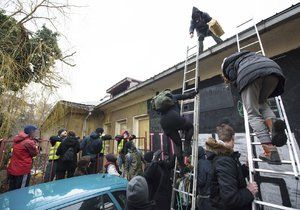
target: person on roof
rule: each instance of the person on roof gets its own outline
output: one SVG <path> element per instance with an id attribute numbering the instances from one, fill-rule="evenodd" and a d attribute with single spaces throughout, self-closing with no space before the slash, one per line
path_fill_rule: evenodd
<path id="1" fill-rule="evenodd" d="M 190 37 L 193 38 L 194 34 L 194 30 L 196 30 L 198 38 L 199 44 L 199 49 L 198 53 L 201 54 L 199 53 L 203 52 L 203 42 L 205 37 L 211 36 L 216 42 L 217 43 L 221 43 L 223 40 L 212 33 L 209 29 L 208 22 L 209 22 L 213 19 L 208 15 L 210 14 L 201 11 L 197 8 L 195 7 L 193 7 L 192 12 L 192 19 L 190 23 L 189 34 L 190 32 Z"/>
<path id="2" fill-rule="evenodd" d="M 24 131 L 20 132 L 14 139 L 13 146 L 13 150 L 11 159 L 7 169 L 9 184 L 9 190 L 12 190 L 29 186 L 31 167 L 32 169 L 32 160 L 38 153 L 38 147 L 36 143 L 35 139 L 38 135 L 38 128 L 33 125 L 28 125 L 24 127 Z"/>
<path id="3" fill-rule="evenodd" d="M 233 86 L 237 88 L 241 96 L 243 104 L 247 112 L 249 119 L 249 123 L 262 145 L 264 152 L 259 158 L 271 164 L 282 164 L 276 146 L 281 147 L 286 143 L 287 139 L 285 132 L 285 125 L 284 121 L 277 119 L 274 113 L 270 107 L 267 100 L 269 98 L 281 95 L 284 91 L 285 79 L 282 70 L 278 64 L 265 56 L 248 51 L 244 51 L 240 52 L 237 52 L 225 58 L 221 66 L 225 83 L 233 84 Z M 271 132 L 272 136 L 271 138 L 269 132 Z"/>

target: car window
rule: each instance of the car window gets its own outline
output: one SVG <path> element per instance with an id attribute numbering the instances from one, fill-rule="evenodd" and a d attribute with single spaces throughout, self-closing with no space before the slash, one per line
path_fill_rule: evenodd
<path id="1" fill-rule="evenodd" d="M 126 195 L 126 191 L 124 190 L 120 191 L 118 191 L 112 192 L 113 195 L 118 202 L 122 209 L 125 209 Z"/>
<path id="2" fill-rule="evenodd" d="M 117 209 L 113 202 L 107 194 L 103 194 L 105 195 L 102 195 L 85 200 L 71 205 L 63 208 L 60 209 L 62 210 L 117 210 Z"/>

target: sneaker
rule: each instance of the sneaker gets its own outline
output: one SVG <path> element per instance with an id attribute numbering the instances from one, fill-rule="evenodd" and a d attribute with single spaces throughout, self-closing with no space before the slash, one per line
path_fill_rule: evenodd
<path id="1" fill-rule="evenodd" d="M 273 125 L 272 130 L 272 144 L 278 147 L 280 147 L 286 144 L 287 140 L 287 137 L 285 133 L 286 126 L 284 121 L 280 120 L 276 120 L 272 125 Z"/>
<path id="2" fill-rule="evenodd" d="M 281 165 L 281 161 L 278 151 L 276 147 L 271 145 L 263 145 L 264 153 L 263 155 L 259 155 L 259 157 L 261 160 L 265 161 L 269 164 L 277 165 Z"/>

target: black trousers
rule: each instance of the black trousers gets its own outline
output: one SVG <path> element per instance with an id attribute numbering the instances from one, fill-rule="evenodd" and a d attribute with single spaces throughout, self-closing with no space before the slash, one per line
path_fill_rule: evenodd
<path id="1" fill-rule="evenodd" d="M 18 176 L 8 175 L 9 185 L 9 190 L 13 190 L 29 186 L 30 178 L 30 174 L 27 174 Z"/>
<path id="2" fill-rule="evenodd" d="M 185 118 L 181 116 L 180 115 L 176 110 L 171 110 L 166 113 L 166 114 L 162 115 L 161 120 L 161 125 L 166 135 L 172 140 L 175 145 L 175 155 L 177 156 L 179 164 L 183 165 L 182 143 L 179 133 L 180 130 L 184 131 L 185 137 L 185 142 L 190 143 L 194 132 L 194 128 L 192 123 Z"/>
<path id="3" fill-rule="evenodd" d="M 75 172 L 75 168 L 69 168 L 67 169 L 61 170 L 56 172 L 56 180 L 62 179 L 66 178 L 65 177 L 67 173 L 67 178 L 69 178 L 73 177 Z"/>

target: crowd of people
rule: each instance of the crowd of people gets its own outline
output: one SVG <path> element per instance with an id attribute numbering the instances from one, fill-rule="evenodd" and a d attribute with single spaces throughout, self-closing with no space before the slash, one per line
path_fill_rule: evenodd
<path id="1" fill-rule="evenodd" d="M 191 154 L 191 144 L 194 133 L 193 124 L 186 118 L 180 115 L 179 101 L 193 98 L 198 94 L 198 90 L 180 95 L 172 94 L 171 90 L 165 90 L 152 99 L 153 108 L 161 115 L 160 124 L 165 134 L 175 143 L 175 155 L 170 155 L 160 150 L 143 153 L 134 144 L 135 135 L 130 135 L 127 130 L 113 139 L 117 142 L 117 154 L 107 153 L 104 146 L 105 142 L 112 139 L 110 135 L 105 135 L 103 128 L 98 128 L 88 136 L 80 140 L 73 131 L 62 129 L 58 131 L 57 135 L 51 136 L 49 140 L 51 147 L 49 151 L 49 159 L 44 177 L 45 182 L 89 174 L 106 173 L 128 179 L 126 210 L 135 210 L 170 209 L 174 168 L 177 156 L 179 175 L 176 184 L 176 188 L 182 191 L 191 192 L 192 180 L 191 172 L 194 167 L 184 161 L 184 156 L 188 159 Z M 285 144 L 286 140 L 284 121 L 277 120 L 266 99 L 282 94 L 285 81 L 281 68 L 273 61 L 266 57 L 255 53 L 246 51 L 235 53 L 224 59 L 221 67 L 225 82 L 233 85 L 238 89 L 249 118 L 249 122 L 258 139 L 261 143 L 264 153 L 258 157 L 270 164 L 282 164 L 276 148 Z M 239 160 L 240 153 L 234 150 L 235 140 L 235 130 L 227 123 L 222 123 L 216 126 L 217 139 L 209 137 L 203 147 L 198 148 L 197 203 L 197 210 L 231 210 L 250 209 L 253 200 L 258 191 L 258 185 L 254 182 L 245 182 L 249 173 L 247 164 L 241 164 Z M 37 127 L 29 124 L 14 139 L 12 156 L 7 168 L 10 190 L 28 186 L 33 158 L 38 154 Z M 190 30 L 191 37 L 196 28 L 199 39 L 199 52 L 203 50 L 203 38 L 211 35 L 217 43 L 223 41 L 208 31 L 207 23 L 212 19 L 209 15 L 193 7 L 193 12 Z M 189 195 L 178 192 L 176 196 L 176 208 L 183 210 L 191 208 L 191 199 Z M 179 131 L 184 135 L 184 149 L 182 149 L 182 138 Z"/>

